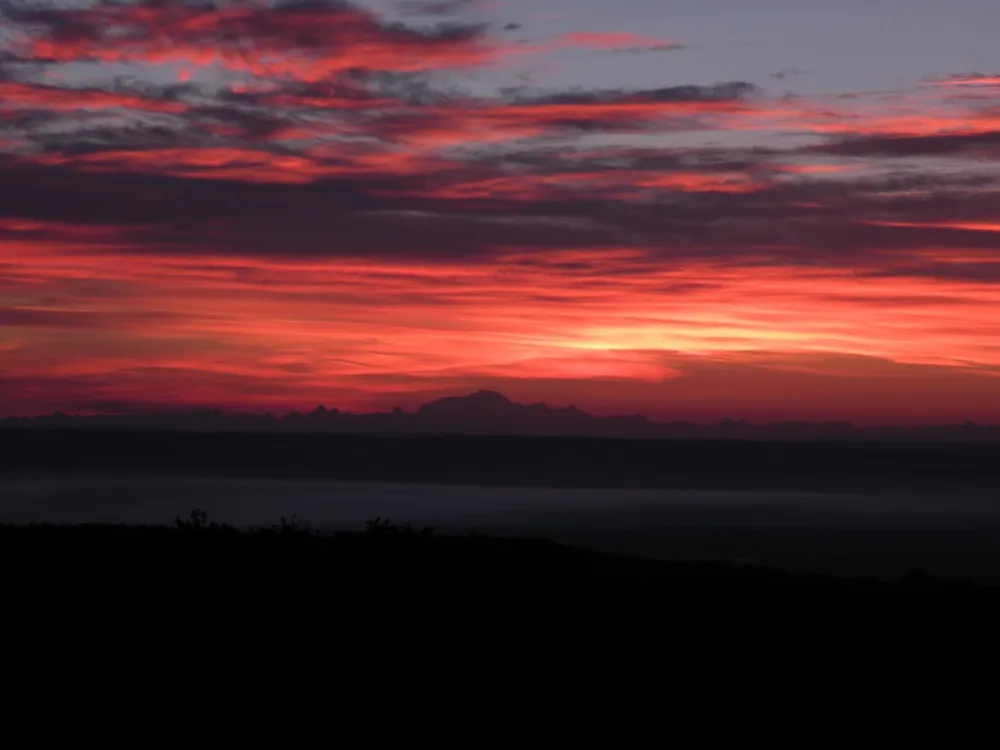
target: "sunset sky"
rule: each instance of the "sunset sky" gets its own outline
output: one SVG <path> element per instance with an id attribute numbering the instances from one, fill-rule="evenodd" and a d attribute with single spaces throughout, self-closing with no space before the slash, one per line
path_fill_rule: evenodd
<path id="1" fill-rule="evenodd" d="M 520 401 L 671 419 L 834 419 L 868 423 L 1000 422 L 1000 1 L 987 0 L 510 0 L 229 2 L 0 0 L 0 415 L 124 412 L 208 406 L 237 411 L 411 408 L 431 398 L 489 388 Z"/>

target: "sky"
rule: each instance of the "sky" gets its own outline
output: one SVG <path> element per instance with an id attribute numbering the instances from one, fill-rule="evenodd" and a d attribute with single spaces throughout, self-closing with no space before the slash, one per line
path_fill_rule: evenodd
<path id="1" fill-rule="evenodd" d="M 0 0 L 0 415 L 115 413 L 197 407 L 279 412 L 322 404 L 358 411 L 414 407 L 432 398 L 491 388 L 517 401 L 579 406 L 596 414 L 639 413 L 658 419 L 850 420 L 859 424 L 1000 423 L 1000 50 L 997 0 L 477 0 L 264 1 Z"/>

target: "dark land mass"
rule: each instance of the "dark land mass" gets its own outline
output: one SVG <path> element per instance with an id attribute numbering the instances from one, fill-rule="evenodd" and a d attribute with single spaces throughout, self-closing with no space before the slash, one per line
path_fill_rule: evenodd
<path id="1" fill-rule="evenodd" d="M 374 436 L 325 434 L 199 433 L 54 430 L 0 430 L 0 472 L 100 472 L 298 478 L 531 486 L 869 491 L 917 488 L 921 490 L 994 490 L 1000 487 L 1000 446 L 987 444 L 788 441 L 627 440 L 548 437 L 458 436 Z"/>
<path id="2" fill-rule="evenodd" d="M 315 680 L 347 685 L 351 676 L 410 680 L 463 676 L 469 681 L 509 684 L 505 679 L 565 674 L 645 673 L 658 683 L 690 687 L 692 677 L 738 676 L 745 686 L 786 679 L 799 686 L 838 679 L 874 683 L 885 678 L 942 676 L 993 677 L 1000 662 L 1000 589 L 959 582 L 944 582 L 915 571 L 893 582 L 804 575 L 748 565 L 661 562 L 599 554 L 542 541 L 436 535 L 370 522 L 368 532 L 319 536 L 286 521 L 278 528 L 245 532 L 213 525 L 197 514 L 177 527 L 0 527 L 0 567 L 3 577 L 6 674 L 23 663 L 38 672 L 50 661 L 57 671 L 44 671 L 46 681 L 84 664 L 101 667 L 104 680 L 118 667 L 165 684 L 185 685 L 194 676 L 211 681 L 250 679 L 259 684 L 322 687 Z"/>
<path id="3" fill-rule="evenodd" d="M 712 425 L 680 421 L 654 421 L 640 415 L 598 417 L 575 407 L 553 408 L 543 403 L 519 404 L 494 391 L 479 391 L 466 396 L 442 398 L 423 405 L 411 413 L 402 409 L 381 413 L 351 413 L 320 406 L 308 413 L 291 412 L 280 417 L 270 414 L 228 414 L 216 409 L 188 411 L 91 415 L 69 415 L 61 413 L 37 417 L 11 417 L 0 419 L 0 429 L 45 430 L 313 433 L 388 435 L 495 435 L 621 439 L 888 441 L 919 441 L 1000 444 L 1000 426 L 972 423 L 917 427 L 858 427 L 849 422 L 784 422 L 757 424 L 742 420 L 725 419 Z"/>

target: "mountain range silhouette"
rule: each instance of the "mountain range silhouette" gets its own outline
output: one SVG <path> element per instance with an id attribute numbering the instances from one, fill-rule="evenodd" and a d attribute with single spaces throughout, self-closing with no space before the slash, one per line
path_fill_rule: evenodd
<path id="1" fill-rule="evenodd" d="M 849 422 L 784 422 L 756 424 L 741 420 L 725 419 L 712 425 L 680 421 L 653 421 L 642 415 L 595 416 L 574 406 L 555 408 L 544 403 L 520 404 L 493 390 L 480 390 L 467 395 L 445 397 L 426 403 L 413 412 L 397 408 L 391 412 L 351 413 L 319 405 L 309 413 L 291 412 L 285 415 L 224 413 L 219 409 L 84 416 L 59 413 L 36 417 L 10 417 L 0 420 L 0 429 L 84 429 L 117 430 L 317 432 L 372 434 L 441 434 L 559 436 L 616 438 L 821 439 L 905 439 L 975 442 L 1000 442 L 1000 426 L 985 426 L 972 423 L 923 427 L 858 427 Z"/>

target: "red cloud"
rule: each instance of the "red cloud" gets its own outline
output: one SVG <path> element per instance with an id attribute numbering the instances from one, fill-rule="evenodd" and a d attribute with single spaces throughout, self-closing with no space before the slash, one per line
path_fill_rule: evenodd
<path id="1" fill-rule="evenodd" d="M 946 229 L 966 231 L 1000 233 L 1000 221 L 992 222 L 964 222 L 958 221 L 936 222 L 923 222 L 881 221 L 872 220 L 865 222 L 870 225 L 903 228 L 934 229 Z"/>
<path id="2" fill-rule="evenodd" d="M 632 48 L 665 49 L 681 48 L 680 44 L 667 40 L 637 35 L 625 32 L 576 32 L 560 36 L 556 42 L 555 46 L 576 46 L 599 49 L 610 48 Z"/>
<path id="3" fill-rule="evenodd" d="M 309 81 L 320 80 L 338 72 L 354 69 L 409 71 L 437 68 L 482 65 L 495 57 L 498 50 L 483 39 L 478 28 L 447 28 L 426 32 L 381 24 L 370 12 L 347 3 L 266 5 L 252 2 L 213 8 L 150 4 L 99 5 L 91 9 L 36 11 L 29 18 L 48 30 L 34 37 L 28 46 L 29 58 L 64 62 L 81 60 L 157 62 L 182 62 L 187 66 L 207 66 L 218 62 L 229 68 L 266 76 L 290 76 Z"/>
<path id="4" fill-rule="evenodd" d="M 526 174 L 463 179 L 461 172 L 442 175 L 447 184 L 440 186 L 427 185 L 417 191 L 377 191 L 382 195 L 406 195 L 460 200 L 483 199 L 538 201 L 561 198 L 576 191 L 590 198 L 629 198 L 648 191 L 693 192 L 747 193 L 766 187 L 768 183 L 753 179 L 743 173 L 656 172 L 621 169 L 596 172 L 587 172 L 568 170 L 554 174 Z"/>
<path id="5" fill-rule="evenodd" d="M 228 148 L 175 148 L 171 149 L 117 150 L 70 156 L 52 154 L 36 157 L 35 161 L 45 165 L 75 164 L 94 171 L 133 171 L 166 174 L 204 179 L 235 180 L 249 182 L 275 182 L 293 184 L 306 184 L 322 176 L 335 173 L 335 169 L 328 169 L 306 157 L 275 153 L 263 150 Z"/>
<path id="6" fill-rule="evenodd" d="M 520 102 L 473 101 L 421 108 L 417 111 L 389 113 L 376 127 L 381 136 L 417 145 L 447 145 L 474 142 L 496 142 L 536 136 L 555 131 L 578 129 L 601 131 L 633 131 L 686 119 L 692 121 L 697 118 L 735 118 L 753 111 L 754 106 L 736 98 L 671 98 L 657 92 L 623 92 L 605 99 L 597 96 L 562 101 L 558 99 Z"/>
<path id="7" fill-rule="evenodd" d="M 0 110 L 37 109 L 57 111 L 71 111 L 89 109 L 105 109 L 118 108 L 156 112 L 184 112 L 188 107 L 181 102 L 155 99 L 120 93 L 88 89 L 79 89 L 34 85 L 5 81 L 0 81 Z"/>
<path id="8" fill-rule="evenodd" d="M 931 84 L 937 86 L 1000 86 L 1000 76 L 973 75 L 967 76 L 956 76 L 940 81 L 930 81 Z"/>

